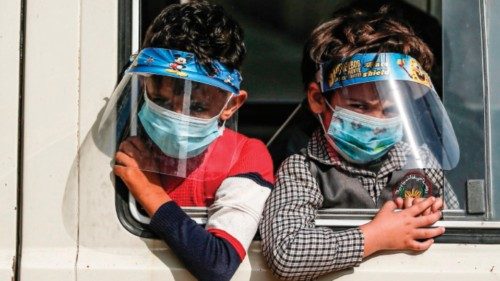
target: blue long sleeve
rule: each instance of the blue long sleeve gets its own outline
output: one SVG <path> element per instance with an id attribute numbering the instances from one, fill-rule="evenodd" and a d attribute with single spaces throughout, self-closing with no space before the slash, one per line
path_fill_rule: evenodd
<path id="1" fill-rule="evenodd" d="M 150 228 L 161 238 L 162 238 L 173 251 L 183 262 L 188 270 L 199 280 L 230 280 L 232 276 L 242 262 L 237 252 L 229 242 L 212 234 L 199 225 L 193 220 L 174 202 L 170 201 L 162 205 L 153 216 L 150 223 Z"/>

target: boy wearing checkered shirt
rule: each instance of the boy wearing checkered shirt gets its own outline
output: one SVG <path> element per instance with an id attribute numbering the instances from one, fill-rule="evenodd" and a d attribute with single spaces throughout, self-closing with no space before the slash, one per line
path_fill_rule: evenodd
<path id="1" fill-rule="evenodd" d="M 458 147 L 453 130 L 427 73 L 433 63 L 433 55 L 425 43 L 405 24 L 389 15 L 388 7 L 382 7 L 379 12 L 372 14 L 352 9 L 345 9 L 338 12 L 332 20 L 321 25 L 314 30 L 304 50 L 302 70 L 310 110 L 318 117 L 322 127 L 313 134 L 305 150 L 286 159 L 278 171 L 276 185 L 266 205 L 260 227 L 264 255 L 273 273 L 281 279 L 313 279 L 327 273 L 359 265 L 362 259 L 380 250 L 405 250 L 422 251 L 428 249 L 435 241 L 431 238 L 444 234 L 444 227 L 427 228 L 441 218 L 441 208 L 459 208 L 456 196 L 445 180 L 442 169 L 451 169 L 458 161 Z M 374 219 L 365 225 L 338 232 L 325 227 L 316 227 L 314 222 L 319 208 L 381 208 Z M 446 141 L 435 141 L 436 137 L 445 135 Z"/>

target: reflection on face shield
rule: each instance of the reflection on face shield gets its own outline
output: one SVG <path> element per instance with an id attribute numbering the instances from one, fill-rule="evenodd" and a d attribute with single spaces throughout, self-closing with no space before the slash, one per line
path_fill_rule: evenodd
<path id="1" fill-rule="evenodd" d="M 202 152 L 217 138 L 222 135 L 223 127 L 219 129 L 218 124 L 218 116 L 208 119 L 197 118 L 180 114 L 161 107 L 153 102 L 145 95 L 145 102 L 139 113 L 139 118 L 146 132 L 153 142 L 160 148 L 162 152 L 171 157 L 182 159 L 190 158 L 198 155 Z"/>
<path id="2" fill-rule="evenodd" d="M 327 131 L 325 130 L 328 136 L 333 140 L 332 145 L 337 152 L 342 155 L 344 159 L 348 160 L 353 163 L 361 164 L 365 164 L 379 159 L 383 156 L 397 143 L 402 139 L 403 134 L 401 121 L 399 117 L 387 118 L 377 118 L 369 115 L 361 114 L 351 110 L 337 106 L 334 110 L 327 101 L 326 103 L 334 113 Z"/>
<path id="3" fill-rule="evenodd" d="M 238 96 L 242 78 L 238 70 L 228 67 L 213 59 L 209 68 L 200 64 L 195 54 L 181 51 L 158 48 L 147 48 L 140 51 L 113 92 L 103 114 L 98 130 L 99 141 L 107 145 L 119 147 L 117 141 L 125 140 L 129 137 L 134 137 L 145 145 L 137 159 L 138 169 L 170 176 L 200 180 L 214 179 L 227 174 L 232 165 L 235 148 L 240 135 L 236 133 L 237 116 L 233 115 L 236 107 L 231 106 L 231 110 L 223 111 L 231 99 Z M 185 61 L 181 67 L 172 68 L 180 57 Z M 207 73 L 208 68 L 214 69 L 214 73 Z M 218 164 L 212 159 L 221 159 Z"/>
<path id="4" fill-rule="evenodd" d="M 179 159 L 191 158 L 200 154 L 217 138 L 222 134 L 223 127 L 219 128 L 219 117 L 229 101 L 231 94 L 215 87 L 198 82 L 163 76 L 146 77 L 144 82 L 145 92 L 144 96 L 145 102 L 138 115 L 142 125 L 149 137 L 160 149 L 166 155 Z"/>
<path id="5" fill-rule="evenodd" d="M 333 93 L 327 99 L 334 109 L 331 124 L 325 124 L 325 132 L 330 135 L 329 140 L 335 142 L 331 145 L 346 159 L 356 163 L 366 163 L 380 158 L 399 142 L 404 149 L 405 169 L 419 168 L 450 169 L 457 165 L 459 157 L 459 149 L 455 134 L 445 109 L 438 97 L 428 75 L 422 69 L 417 61 L 408 55 L 396 53 L 362 53 L 350 57 L 339 63 L 332 61 L 322 63 L 316 75 L 316 81 L 320 84 L 322 93 Z"/>
<path id="6" fill-rule="evenodd" d="M 159 76 L 156 75 L 144 78 L 144 86 L 149 99 L 154 103 L 162 108 L 193 117 L 205 119 L 209 119 L 218 115 L 222 111 L 231 95 L 230 93 L 216 87 L 197 82 L 164 76 Z"/>
<path id="7" fill-rule="evenodd" d="M 391 118 L 399 116 L 399 114 L 394 102 L 390 95 L 385 94 L 383 91 L 380 91 L 381 83 L 370 82 L 372 83 L 366 83 L 353 85 L 335 90 L 332 97 L 332 104 L 336 105 L 354 112 L 378 118 Z"/>

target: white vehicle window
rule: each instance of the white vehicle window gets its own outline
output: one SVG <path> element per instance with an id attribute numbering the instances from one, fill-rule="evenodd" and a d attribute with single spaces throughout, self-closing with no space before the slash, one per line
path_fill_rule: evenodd
<path id="1" fill-rule="evenodd" d="M 488 239 L 494 239 L 498 225 L 495 221 L 500 220 L 500 192 L 494 192 L 493 182 L 498 176 L 490 165 L 499 161 L 489 155 L 497 155 L 500 150 L 491 144 L 498 134 L 491 131 L 492 125 L 498 123 L 498 113 L 489 119 L 489 104 L 484 21 L 485 13 L 484 3 L 480 1 L 458 0 L 413 0 L 404 2 L 403 6 L 415 12 L 404 14 L 417 33 L 433 50 L 436 61 L 431 77 L 447 111 L 456 133 L 460 148 L 460 160 L 457 167 L 444 173 L 457 197 L 460 205 L 459 209 L 445 211 L 443 221 L 438 223 L 448 227 L 447 234 L 438 240 L 445 242 L 476 242 L 487 241 L 480 237 L 473 241 L 470 234 L 489 233 Z M 271 143 L 269 147 L 274 158 L 276 168 L 289 152 L 281 134 L 289 127 L 279 128 L 287 121 L 287 126 L 301 121 L 308 111 L 298 107 L 305 97 L 300 75 L 300 64 L 303 45 L 313 27 L 329 18 L 333 11 L 351 1 L 322 1 L 212 0 L 224 7 L 242 26 L 245 32 L 245 40 L 248 51 L 242 72 L 244 78 L 242 87 L 249 91 L 249 99 L 239 114 L 239 132 Z M 328 209 L 321 211 L 316 223 L 340 228 L 358 225 L 369 219 L 376 213 L 376 209 Z M 120 0 L 120 46 L 119 69 L 126 65 L 132 50 L 132 0 Z M 144 221 L 139 220 L 130 212 L 128 192 L 124 189 L 117 188 L 117 208 L 120 219 L 130 232 L 143 236 L 150 236 Z M 139 1 L 140 17 L 135 28 L 143 34 L 151 21 L 164 6 L 179 1 Z M 188 212 L 201 223 L 204 223 L 205 209 L 189 208 Z M 301 124 L 311 130 L 310 123 Z M 498 54 L 494 54 L 499 62 Z"/>

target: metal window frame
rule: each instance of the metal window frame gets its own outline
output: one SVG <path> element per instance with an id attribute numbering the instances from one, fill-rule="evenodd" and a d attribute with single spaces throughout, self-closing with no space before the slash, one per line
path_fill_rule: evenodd
<path id="1" fill-rule="evenodd" d="M 485 134 L 484 138 L 485 158 L 485 181 L 487 185 L 487 213 L 483 216 L 470 216 L 463 210 L 444 210 L 443 215 L 445 220 L 437 222 L 434 226 L 443 226 L 447 227 L 446 233 L 436 239 L 437 242 L 444 243 L 491 244 L 500 244 L 500 221 L 488 221 L 492 216 L 492 208 L 493 204 L 491 195 L 492 179 L 490 167 L 491 160 L 490 156 L 491 148 L 489 132 L 489 111 L 487 81 L 487 68 L 483 52 L 481 56 L 483 62 L 483 87 Z M 119 18 L 119 37 L 121 41 L 119 45 L 118 56 L 118 71 L 121 71 L 128 62 L 130 55 L 139 48 L 139 0 L 119 0 L 118 4 Z M 319 211 L 316 220 L 316 225 L 340 230 L 358 226 L 371 220 L 376 213 L 377 209 L 328 209 Z M 132 234 L 146 238 L 157 238 L 149 229 L 147 225 L 136 220 L 129 207 L 129 192 L 121 180 L 116 178 L 116 199 L 115 204 L 118 217 L 122 225 Z M 207 208 L 191 207 L 182 209 L 198 223 L 205 224 L 207 219 Z M 481 39 L 480 44 L 481 52 L 485 50 L 484 28 L 485 4 L 484 0 L 477 3 Z M 443 0 L 443 4 L 448 2 L 450 6 L 455 5 L 450 2 L 455 0 Z M 133 22 L 137 25 L 134 29 Z"/>

